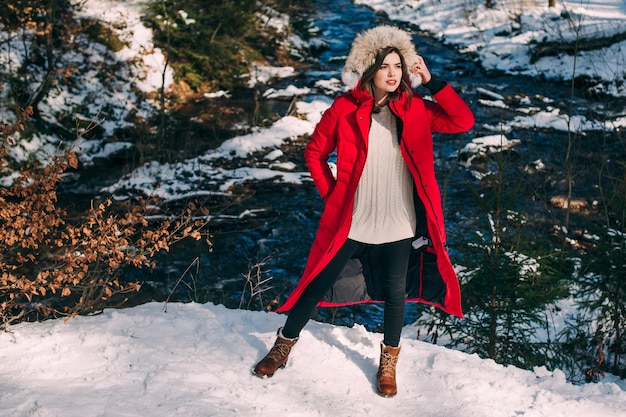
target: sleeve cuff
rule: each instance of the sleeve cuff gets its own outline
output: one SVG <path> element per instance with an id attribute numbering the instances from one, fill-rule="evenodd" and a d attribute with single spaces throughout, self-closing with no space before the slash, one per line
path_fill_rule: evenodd
<path id="1" fill-rule="evenodd" d="M 435 78 L 433 75 L 431 79 L 428 83 L 422 85 L 430 90 L 431 94 L 436 94 L 444 88 L 447 84 L 446 82 Z"/>

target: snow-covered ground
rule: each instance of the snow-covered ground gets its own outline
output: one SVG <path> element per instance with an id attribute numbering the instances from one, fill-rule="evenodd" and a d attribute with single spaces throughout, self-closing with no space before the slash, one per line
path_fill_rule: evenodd
<path id="1" fill-rule="evenodd" d="M 251 376 L 250 367 L 267 352 L 284 317 L 273 313 L 240 311 L 207 304 L 170 304 L 164 313 L 163 304 L 151 303 L 134 308 L 105 311 L 102 315 L 11 326 L 8 332 L 0 334 L 0 357 L 3 373 L 0 382 L 0 417 L 100 416 L 104 417 L 175 416 L 345 416 L 534 417 L 623 416 L 626 409 L 626 383 L 608 376 L 599 383 L 577 386 L 567 383 L 563 372 L 540 369 L 525 371 L 418 341 L 411 327 L 405 329 L 399 365 L 399 395 L 389 400 L 376 396 L 374 382 L 381 335 L 367 332 L 363 327 L 346 328 L 310 322 L 294 350 L 289 366 L 267 381 Z M 531 40 L 550 35 L 546 25 L 554 27 L 554 33 L 567 38 L 567 23 L 558 18 L 566 8 L 581 23 L 585 36 L 608 35 L 626 24 L 626 2 L 622 0 L 559 2 L 559 7 L 549 11 L 544 0 L 529 3 L 515 28 L 507 19 L 511 11 L 486 10 L 477 5 L 485 2 L 462 0 L 438 1 L 356 0 L 387 12 L 395 19 L 410 20 L 446 40 L 478 54 L 485 66 L 515 73 L 571 78 L 573 65 L 570 56 L 560 55 L 531 65 L 524 46 Z M 125 177 L 107 191 L 126 189 L 161 195 L 165 200 L 209 192 L 227 192 L 229 186 L 239 181 L 276 177 L 282 181 L 300 182 L 308 176 L 302 172 L 284 172 L 290 161 L 283 159 L 279 147 L 286 140 L 311 132 L 329 100 L 297 103 L 302 118 L 284 117 L 271 127 L 231 139 L 209 153 L 173 166 L 152 162 Z M 149 33 L 141 28 L 137 13 L 138 0 L 86 0 L 83 15 L 108 20 L 124 19 L 134 34 L 128 50 L 118 53 L 118 60 L 141 54 L 152 63 L 138 73 L 128 72 L 128 80 L 146 89 L 162 70 L 162 56 L 153 49 Z M 576 71 L 605 81 L 607 90 L 619 96 L 626 93 L 615 80 L 624 79 L 626 47 L 622 41 L 600 51 L 581 53 Z M 567 117 L 556 108 L 523 116 L 530 104 L 522 97 L 517 110 L 521 114 L 497 130 L 506 132 L 507 125 L 560 129 Z M 231 155 L 244 156 L 258 150 L 267 150 L 268 168 L 242 168 L 230 171 L 214 166 L 211 161 Z M 86 83 L 78 92 L 84 96 L 70 97 L 62 89 L 43 106 L 52 112 L 97 93 L 102 86 Z M 603 125 L 577 117 L 569 125 L 583 130 L 610 129 L 626 126 L 624 115 L 611 118 Z M 465 149 L 486 152 L 493 146 L 502 146 L 502 136 L 475 138 Z M 117 95 L 100 94 L 101 99 L 124 105 L 134 101 L 129 89 L 120 84 Z M 486 92 L 484 105 L 504 106 L 496 92 Z M 281 74 L 280 70 L 259 67 L 255 71 L 259 80 L 266 74 Z M 83 142 L 83 149 L 103 155 L 105 148 Z M 301 94 L 301 89 L 267 92 L 273 96 Z M 29 145 L 34 149 L 46 140 L 37 137 Z M 282 73 L 287 77 L 296 75 L 291 67 Z M 93 117 L 104 102 L 95 101 Z M 95 59 L 101 52 L 95 44 L 92 51 Z M 331 80 L 320 80 L 326 85 L 337 85 Z M 80 161 L 89 163 L 87 151 Z"/>
<path id="2" fill-rule="evenodd" d="M 130 309 L 108 310 L 97 316 L 16 325 L 7 333 L 0 334 L 0 358 L 2 365 L 0 384 L 0 415 L 4 417 L 146 417 L 177 417 L 335 416 L 512 417 L 622 417 L 626 408 L 626 382 L 606 380 L 600 383 L 577 386 L 567 383 L 562 372 L 537 369 L 533 372 L 499 365 L 492 361 L 415 340 L 415 332 L 405 328 L 398 368 L 399 393 L 395 398 L 381 398 L 374 391 L 381 335 L 368 332 L 361 326 L 350 328 L 310 322 L 293 350 L 288 366 L 269 379 L 258 379 L 249 370 L 273 344 L 277 327 L 283 324 L 284 317 L 278 314 L 228 309 L 215 305 L 150 303 Z"/>

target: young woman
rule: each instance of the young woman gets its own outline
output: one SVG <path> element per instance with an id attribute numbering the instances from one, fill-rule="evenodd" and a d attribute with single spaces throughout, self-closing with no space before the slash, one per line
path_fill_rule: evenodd
<path id="1" fill-rule="evenodd" d="M 278 330 L 276 342 L 269 352 L 252 370 L 258 377 L 271 377 L 277 369 L 284 367 L 291 349 L 317 306 L 336 306 L 365 302 L 384 301 L 384 335 L 377 378 L 378 394 L 391 397 L 397 393 L 396 369 L 401 331 L 404 323 L 406 301 L 418 301 L 432 304 L 453 315 L 461 316 L 459 283 L 445 248 L 446 240 L 439 188 L 435 177 L 432 132 L 451 133 L 467 132 L 475 120 L 468 106 L 447 83 L 434 79 L 422 58 L 417 54 L 409 33 L 391 26 L 380 26 L 363 32 L 355 38 L 342 73 L 342 80 L 352 90 L 337 98 L 323 116 L 306 147 L 305 158 L 313 180 L 326 205 L 301 280 L 278 312 L 289 312 L 285 325 Z M 411 89 L 422 84 L 429 90 L 436 102 L 425 100 Z M 335 177 L 328 164 L 329 155 L 335 151 L 337 156 Z"/>

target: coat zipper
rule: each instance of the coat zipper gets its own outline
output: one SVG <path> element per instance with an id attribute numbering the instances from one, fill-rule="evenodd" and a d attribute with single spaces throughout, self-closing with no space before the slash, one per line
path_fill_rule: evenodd
<path id="1" fill-rule="evenodd" d="M 419 178 L 419 183 L 428 202 L 434 217 L 439 224 L 439 217 L 434 209 L 434 206 L 430 197 L 426 191 L 423 182 L 420 171 L 413 159 L 405 141 L 402 134 L 403 130 L 404 124 L 403 120 L 397 115 L 397 111 L 393 105 L 392 107 L 390 102 L 390 109 L 393 109 L 393 114 L 396 119 L 397 124 L 397 128 L 399 131 L 398 135 L 398 139 L 399 143 L 403 146 L 409 159 L 417 174 Z M 445 242 L 443 242 L 445 248 Z"/>

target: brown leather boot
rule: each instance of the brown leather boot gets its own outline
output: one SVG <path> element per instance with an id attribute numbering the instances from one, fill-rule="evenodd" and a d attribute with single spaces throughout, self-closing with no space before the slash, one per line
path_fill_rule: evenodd
<path id="1" fill-rule="evenodd" d="M 396 377 L 396 366 L 400 349 L 400 347 L 395 347 L 387 346 L 381 343 L 381 350 L 380 363 L 377 375 L 378 383 L 377 382 L 378 394 L 384 397 L 391 397 L 395 396 L 397 392 Z"/>
<path id="2" fill-rule="evenodd" d="M 288 356 L 292 348 L 298 340 L 298 338 L 290 339 L 283 337 L 281 332 L 282 328 L 279 328 L 277 332 L 277 338 L 274 345 L 266 356 L 258 363 L 256 365 L 252 371 L 253 374 L 261 378 L 268 378 L 272 377 L 276 370 L 286 367 Z"/>

